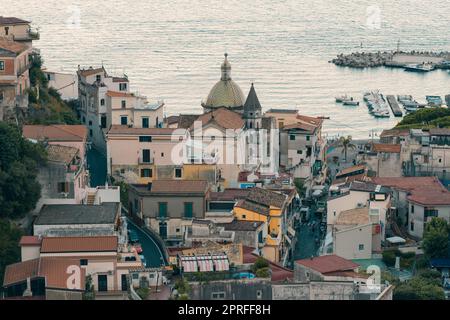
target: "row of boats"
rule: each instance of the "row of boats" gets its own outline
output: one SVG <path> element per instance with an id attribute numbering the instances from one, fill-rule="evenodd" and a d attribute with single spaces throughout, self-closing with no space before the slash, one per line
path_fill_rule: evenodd
<path id="1" fill-rule="evenodd" d="M 398 96 L 397 100 L 402 104 L 406 112 L 412 112 L 416 111 L 420 108 L 427 108 L 427 107 L 431 108 L 440 107 L 443 105 L 443 101 L 441 97 L 442 96 L 428 95 L 426 97 L 426 101 L 422 102 L 412 99 L 414 98 L 410 95 L 398 95 Z M 448 94 L 446 97 L 447 103 L 446 101 L 447 105 L 448 105 L 450 101 Z"/>
<path id="2" fill-rule="evenodd" d="M 372 91 L 364 93 L 363 98 L 367 105 L 370 113 L 375 117 L 378 118 L 389 118 L 390 116 L 389 106 L 385 98 L 379 91 L 380 90 L 374 90 L 376 91 Z"/>

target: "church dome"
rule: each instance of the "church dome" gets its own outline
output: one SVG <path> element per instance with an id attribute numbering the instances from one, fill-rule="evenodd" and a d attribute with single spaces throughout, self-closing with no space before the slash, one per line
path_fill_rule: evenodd
<path id="1" fill-rule="evenodd" d="M 214 109 L 222 107 L 226 107 L 232 109 L 242 109 L 245 101 L 245 97 L 241 89 L 236 82 L 231 79 L 231 65 L 227 58 L 227 54 L 225 54 L 225 59 L 221 66 L 221 78 L 213 87 L 210 91 L 205 102 L 201 105 L 207 109 Z"/>

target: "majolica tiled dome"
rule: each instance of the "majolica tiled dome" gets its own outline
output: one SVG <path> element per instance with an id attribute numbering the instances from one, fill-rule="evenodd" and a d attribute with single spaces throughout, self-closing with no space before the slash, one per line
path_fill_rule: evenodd
<path id="1" fill-rule="evenodd" d="M 225 55 L 225 59 L 221 67 L 221 79 L 213 87 L 207 97 L 206 102 L 201 105 L 205 108 L 209 110 L 218 108 L 222 107 L 226 107 L 232 109 L 242 109 L 245 101 L 245 97 L 241 89 L 231 78 L 231 65 L 228 61 L 226 53 Z"/>

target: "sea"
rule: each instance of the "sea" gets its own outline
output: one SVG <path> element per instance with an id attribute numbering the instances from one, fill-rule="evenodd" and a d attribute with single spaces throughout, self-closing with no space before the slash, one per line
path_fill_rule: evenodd
<path id="1" fill-rule="evenodd" d="M 393 50 L 450 51 L 450 2 L 446 0 L 372 0 L 312 0 L 308 1 L 294 0 L 205 0 L 108 0 L 0 0 L 0 15 L 18 17 L 32 21 L 32 26 L 39 28 L 41 38 L 33 44 L 40 49 L 47 68 L 54 71 L 75 72 L 78 66 L 105 66 L 110 74 L 125 74 L 129 77 L 132 90 L 147 96 L 150 101 L 164 99 L 167 115 L 183 113 L 202 113 L 201 103 L 220 76 L 220 66 L 227 51 L 232 67 L 232 76 L 246 95 L 253 81 L 263 109 L 276 108 L 297 108 L 302 114 L 331 117 L 324 123 L 324 133 L 330 137 L 350 135 L 355 139 L 367 139 L 396 124 L 401 118 L 376 119 L 370 115 L 364 102 L 355 107 L 336 104 L 333 97 L 345 93 L 361 101 L 364 92 L 378 89 L 384 94 L 409 94 L 424 101 L 425 95 L 445 95 L 450 93 L 450 73 L 440 70 L 422 74 L 406 72 L 401 69 L 376 68 L 360 70 L 336 66 L 328 62 L 338 54 L 359 51 L 389 51 Z"/>

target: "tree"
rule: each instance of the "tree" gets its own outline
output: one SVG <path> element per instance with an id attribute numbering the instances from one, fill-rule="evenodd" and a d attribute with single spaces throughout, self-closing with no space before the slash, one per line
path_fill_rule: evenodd
<path id="1" fill-rule="evenodd" d="M 344 153 L 344 158 L 346 162 L 347 160 L 348 150 L 351 149 L 356 149 L 356 145 L 352 143 L 352 137 L 350 136 L 345 137 L 341 136 L 339 140 L 339 145 L 343 148 L 342 153 Z"/>
<path id="2" fill-rule="evenodd" d="M 22 235 L 22 231 L 18 228 L 13 225 L 12 223 L 5 219 L 0 219 L 0 284 L 2 284 L 4 275 L 5 267 L 10 264 L 20 261 L 20 249 L 18 244 L 20 239 Z"/>
<path id="3" fill-rule="evenodd" d="M 258 270 L 262 269 L 270 267 L 269 266 L 269 262 L 268 264 L 267 260 L 262 257 L 258 257 L 254 263 L 251 267 L 251 271 L 256 274 Z"/>
<path id="4" fill-rule="evenodd" d="M 394 290 L 393 300 L 445 300 L 445 293 L 442 287 L 433 279 L 419 275 L 403 283 L 398 284 Z"/>
<path id="5" fill-rule="evenodd" d="M 430 221 L 426 223 L 425 228 L 423 242 L 423 247 L 426 255 L 430 258 L 444 258 L 448 256 L 449 236 L 449 226 L 447 222 L 442 218 L 437 217 L 433 217 Z"/>
<path id="6" fill-rule="evenodd" d="M 41 188 L 37 180 L 38 165 L 45 164 L 46 153 L 42 145 L 32 143 L 21 136 L 17 127 L 1 122 L 0 123 L 0 218 L 20 218 L 34 208 L 40 197 Z"/>

